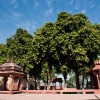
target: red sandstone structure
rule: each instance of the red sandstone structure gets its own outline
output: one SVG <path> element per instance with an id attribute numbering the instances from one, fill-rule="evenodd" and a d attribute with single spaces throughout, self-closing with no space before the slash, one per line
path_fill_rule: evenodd
<path id="1" fill-rule="evenodd" d="M 19 79 L 18 87 L 17 91 L 20 91 L 21 93 L 22 89 L 22 80 L 24 75 L 23 70 L 21 67 L 11 61 L 5 63 L 1 65 L 0 66 L 0 77 L 3 77 L 4 87 L 3 91 L 5 91 L 9 90 L 10 93 L 13 93 L 14 87 L 14 81 L 16 77 Z M 9 86 L 8 88 L 8 84 L 9 82 Z M 8 82 L 7 80 L 8 78 Z"/>
<path id="2" fill-rule="evenodd" d="M 89 93 L 100 94 L 100 60 L 96 60 L 94 63 L 94 65 L 92 69 L 87 72 L 87 75 L 90 75 L 91 83 L 91 89 L 86 89 L 82 90 L 72 89 L 67 88 L 66 90 L 62 90 L 62 79 L 60 78 L 56 78 L 52 80 L 52 82 L 53 84 L 54 82 L 53 87 L 56 87 L 56 82 L 59 82 L 60 88 L 61 89 L 52 88 L 55 90 L 22 90 L 22 80 L 24 75 L 23 70 L 22 68 L 11 61 L 9 62 L 3 63 L 5 64 L 0 65 L 0 76 L 5 78 L 3 78 L 4 80 L 4 87 L 3 91 L 0 91 L 0 93 L 14 93 L 14 82 L 16 78 L 16 76 L 19 80 L 18 84 L 18 88 L 17 90 L 18 92 L 29 93 L 42 94 L 40 93 L 45 94 L 43 93 L 47 94 L 45 93 L 50 94 L 48 93 L 53 94 L 55 94 L 60 93 L 58 94 L 71 93 L 76 93 L 85 94 Z M 9 89 L 8 87 L 7 89 L 8 83 L 10 83 L 9 85 Z M 8 78 L 10 81 L 10 82 L 7 81 Z M 2 92 L 5 91 L 7 92 Z"/>
<path id="3" fill-rule="evenodd" d="M 91 83 L 91 88 L 94 89 L 100 89 L 100 60 L 96 60 L 94 63 L 93 68 L 87 72 L 87 75 L 90 75 Z"/>
<path id="4" fill-rule="evenodd" d="M 56 90 L 56 82 L 59 82 L 59 86 L 61 91 L 62 89 L 62 82 L 63 82 L 62 78 L 54 78 L 52 81 L 53 85 L 53 89 Z"/>

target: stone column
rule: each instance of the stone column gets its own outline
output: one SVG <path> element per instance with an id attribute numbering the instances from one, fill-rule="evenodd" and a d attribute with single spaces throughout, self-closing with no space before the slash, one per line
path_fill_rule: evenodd
<path id="1" fill-rule="evenodd" d="M 7 78 L 5 75 L 4 80 L 4 90 L 6 90 Z"/>
<path id="2" fill-rule="evenodd" d="M 14 78 L 11 74 L 10 77 L 10 92 L 12 93 L 13 92 L 13 88 Z"/>
<path id="3" fill-rule="evenodd" d="M 100 82 L 99 77 L 100 76 L 96 75 L 98 84 L 98 88 L 100 89 Z"/>
<path id="4" fill-rule="evenodd" d="M 59 81 L 59 89 L 61 89 L 61 83 Z"/>
<path id="5" fill-rule="evenodd" d="M 26 83 L 26 90 L 30 89 L 29 88 L 29 83 L 27 78 Z"/>
<path id="6" fill-rule="evenodd" d="M 22 77 L 23 79 L 22 75 L 19 79 L 19 90 L 21 93 L 22 89 Z"/>
<path id="7" fill-rule="evenodd" d="M 55 91 L 56 89 L 56 81 L 55 83 Z"/>
<path id="8" fill-rule="evenodd" d="M 55 90 L 54 87 L 54 83 L 51 84 L 53 84 L 53 88 L 51 89 Z"/>
<path id="9" fill-rule="evenodd" d="M 93 83 L 93 79 L 94 78 L 90 77 L 91 83 L 91 88 L 93 89 L 94 84 Z"/>
<path id="10" fill-rule="evenodd" d="M 100 70 L 99 68 L 98 80 L 98 86 L 100 90 Z"/>
<path id="11" fill-rule="evenodd" d="M 62 90 L 62 82 L 60 82 L 60 90 Z"/>

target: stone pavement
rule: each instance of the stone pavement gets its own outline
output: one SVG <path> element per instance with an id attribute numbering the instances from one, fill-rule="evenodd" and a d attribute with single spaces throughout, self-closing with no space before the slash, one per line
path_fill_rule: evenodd
<path id="1" fill-rule="evenodd" d="M 0 100 L 100 100 L 99 97 L 100 99 L 100 94 L 0 94 Z"/>

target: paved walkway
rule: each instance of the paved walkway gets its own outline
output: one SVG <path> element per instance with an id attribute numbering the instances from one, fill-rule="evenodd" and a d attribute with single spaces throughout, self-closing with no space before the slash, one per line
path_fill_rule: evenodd
<path id="1" fill-rule="evenodd" d="M 100 100 L 99 97 L 100 99 L 100 94 L 0 94 L 0 100 Z"/>

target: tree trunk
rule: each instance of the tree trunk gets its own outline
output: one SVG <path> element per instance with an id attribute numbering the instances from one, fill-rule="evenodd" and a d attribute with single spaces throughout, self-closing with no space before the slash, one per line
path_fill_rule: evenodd
<path id="1" fill-rule="evenodd" d="M 48 88 L 48 70 L 47 72 L 47 80 L 46 87 L 46 91 Z"/>
<path id="2" fill-rule="evenodd" d="M 66 91 L 67 86 L 66 88 L 66 80 L 67 76 L 65 72 L 63 75 L 64 79 L 64 88 Z"/>
<path id="3" fill-rule="evenodd" d="M 37 88 L 36 77 L 35 78 L 35 91 Z"/>
<path id="4" fill-rule="evenodd" d="M 83 73 L 82 82 L 82 89 L 84 89 L 84 75 Z"/>
<path id="5" fill-rule="evenodd" d="M 76 88 L 79 89 L 80 89 L 79 76 L 78 68 L 77 70 L 76 68 L 75 73 L 76 84 Z"/>
<path id="6" fill-rule="evenodd" d="M 48 77 L 47 86 L 47 90 L 50 90 L 51 83 L 51 79 L 50 76 L 51 75 L 50 71 L 50 67 L 48 67 Z"/>
<path id="7" fill-rule="evenodd" d="M 88 79 L 87 77 L 86 87 L 88 90 Z"/>

